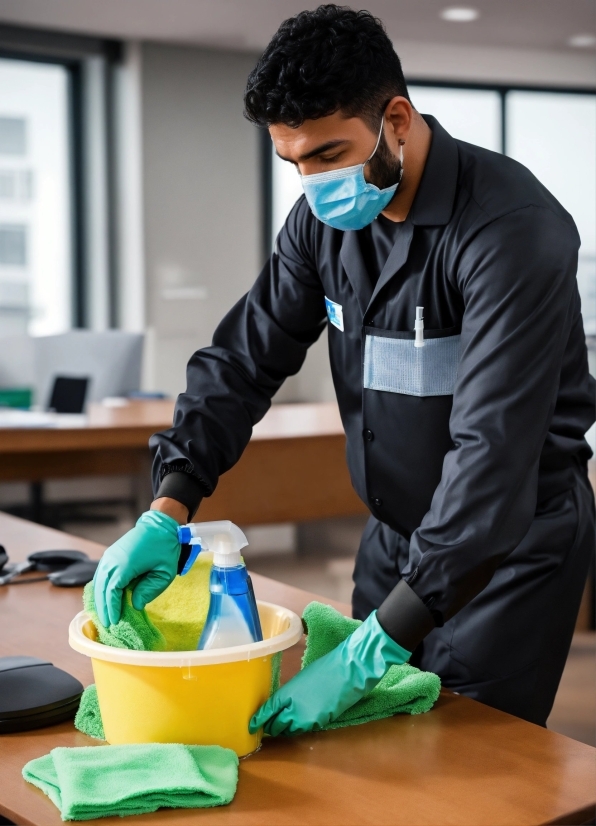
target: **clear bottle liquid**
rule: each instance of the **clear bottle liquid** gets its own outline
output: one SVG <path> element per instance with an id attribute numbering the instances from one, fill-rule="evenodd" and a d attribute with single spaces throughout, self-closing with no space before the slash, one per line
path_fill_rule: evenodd
<path id="1" fill-rule="evenodd" d="M 263 640 L 262 630 L 251 580 L 244 563 L 233 567 L 225 567 L 213 566 L 210 578 L 210 604 L 207 619 L 198 646 L 199 650 L 229 647 Z"/>

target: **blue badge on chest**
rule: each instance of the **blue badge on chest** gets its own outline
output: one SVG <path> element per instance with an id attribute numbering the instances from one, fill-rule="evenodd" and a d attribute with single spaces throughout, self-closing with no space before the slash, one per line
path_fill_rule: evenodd
<path id="1" fill-rule="evenodd" d="M 329 298 L 325 297 L 325 302 L 328 318 L 330 323 L 342 332 L 344 331 L 343 310 L 341 305 L 330 300 Z"/>

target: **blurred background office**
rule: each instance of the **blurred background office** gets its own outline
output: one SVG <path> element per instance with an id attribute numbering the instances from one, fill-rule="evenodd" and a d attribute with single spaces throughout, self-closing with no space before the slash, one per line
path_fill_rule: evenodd
<path id="1" fill-rule="evenodd" d="M 0 0 L 0 405 L 0 426 L 14 426 L 26 406 L 43 418 L 60 388 L 56 378 L 84 380 L 85 404 L 127 405 L 127 398 L 175 397 L 185 386 L 185 364 L 193 351 L 209 343 L 215 326 L 234 301 L 250 287 L 273 246 L 276 235 L 301 190 L 296 170 L 276 157 L 267 133 L 255 129 L 242 116 L 242 95 L 248 73 L 281 21 L 305 7 L 295 0 L 52 0 Z M 484 0 L 458 7 L 436 0 L 373 0 L 364 5 L 383 19 L 400 55 L 415 108 L 436 116 L 453 136 L 514 157 L 530 168 L 573 215 L 582 239 L 578 275 L 592 374 L 596 371 L 596 10 L 592 0 Z M 251 527 L 249 558 L 254 569 L 348 602 L 353 562 L 365 516 Z M 133 523 L 140 482 L 134 473 L 108 473 L 44 481 L 43 496 L 26 481 L 0 482 L 0 508 L 37 518 L 107 544 Z M 312 349 L 301 373 L 287 381 L 274 402 L 331 402 L 334 398 L 324 335 Z M 593 659 L 593 642 L 576 649 L 580 683 Z M 593 628 L 593 597 L 588 587 L 580 621 L 581 629 Z M 570 717 L 566 724 L 584 739 L 595 738 Z"/>

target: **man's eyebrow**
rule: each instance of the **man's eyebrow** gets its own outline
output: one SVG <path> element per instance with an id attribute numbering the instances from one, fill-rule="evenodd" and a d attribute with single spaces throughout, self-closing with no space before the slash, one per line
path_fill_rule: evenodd
<path id="1" fill-rule="evenodd" d="M 338 139 L 336 140 L 328 141 L 322 144 L 310 151 L 300 156 L 297 161 L 294 161 L 281 155 L 276 150 L 276 153 L 282 160 L 294 163 L 307 161 L 308 160 L 331 149 L 335 148 L 340 145 L 348 142 L 348 139 Z"/>

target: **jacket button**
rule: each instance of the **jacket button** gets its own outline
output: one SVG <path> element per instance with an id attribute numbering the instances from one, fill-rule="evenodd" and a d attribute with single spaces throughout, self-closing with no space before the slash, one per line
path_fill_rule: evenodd
<path id="1" fill-rule="evenodd" d="M 373 441 L 374 437 L 373 431 L 369 429 L 365 429 L 363 432 L 363 436 L 365 440 L 369 442 Z"/>
<path id="2" fill-rule="evenodd" d="M 382 502 L 383 503 L 381 498 L 375 498 L 372 500 L 372 504 L 376 507 L 378 508 L 382 506 Z"/>

